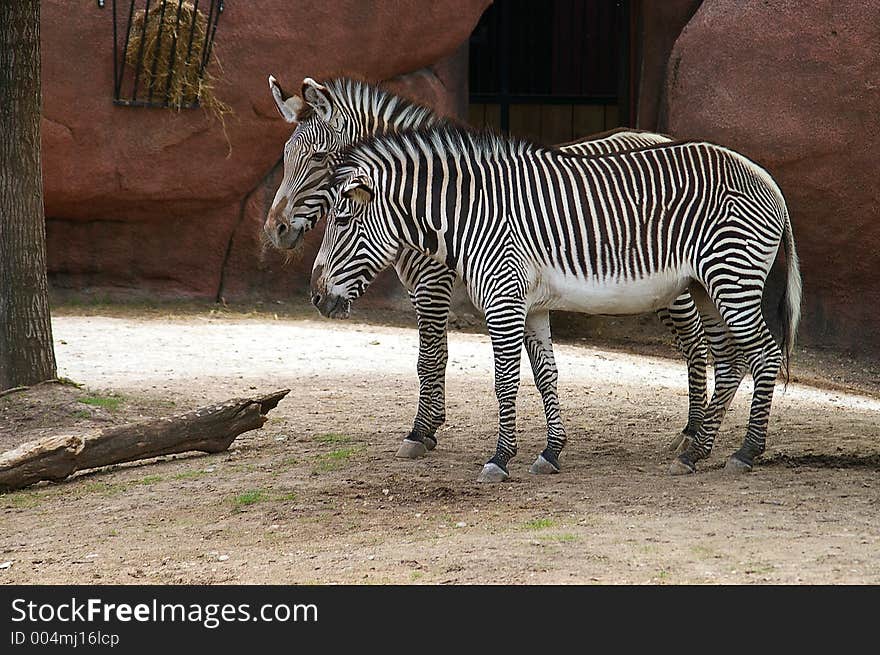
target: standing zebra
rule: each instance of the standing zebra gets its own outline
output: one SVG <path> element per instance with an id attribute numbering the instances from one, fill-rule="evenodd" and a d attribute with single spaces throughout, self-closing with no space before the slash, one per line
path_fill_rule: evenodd
<path id="1" fill-rule="evenodd" d="M 284 176 L 264 226 L 264 235 L 277 249 L 292 249 L 300 246 L 304 233 L 313 228 L 330 207 L 329 185 L 331 166 L 342 148 L 378 134 L 428 126 L 442 120 L 431 110 L 369 84 L 349 78 L 337 78 L 321 83 L 306 77 L 302 87 L 302 97 L 286 95 L 272 75 L 268 84 L 279 111 L 287 122 L 299 124 L 284 148 Z M 445 371 L 447 360 L 446 327 L 456 273 L 442 263 L 413 250 L 402 250 L 394 266 L 416 309 L 419 332 L 419 403 L 413 426 L 397 453 L 400 457 L 416 457 L 436 447 L 436 430 L 445 420 Z M 699 314 L 687 291 L 667 307 L 656 312 L 675 336 L 677 345 L 688 361 L 689 409 L 687 425 L 672 447 L 696 435 L 706 409 L 706 344 Z M 533 315 L 523 338 L 547 415 L 548 429 L 556 441 L 564 437 L 559 419 L 555 368 L 549 324 L 549 313 Z M 670 141 L 666 136 L 644 132 L 619 130 L 590 139 L 561 146 L 562 150 L 578 154 L 601 154 Z M 535 472 L 560 470 L 551 448 L 536 463 Z"/>
<path id="2" fill-rule="evenodd" d="M 531 316 L 555 309 L 601 314 L 639 314 L 663 307 L 688 288 L 692 291 L 705 324 L 716 337 L 710 342 L 718 364 L 714 394 L 697 436 L 671 466 L 671 474 L 695 472 L 695 462 L 708 455 L 722 417 L 748 366 L 755 382 L 748 429 L 741 448 L 728 459 L 727 470 L 750 471 L 754 458 L 763 453 L 774 385 L 781 363 L 789 359 L 800 312 L 801 282 L 788 212 L 781 191 L 766 171 L 742 155 L 716 145 L 699 142 L 667 144 L 601 156 L 580 157 L 491 134 L 475 134 L 447 124 L 421 130 L 377 137 L 347 149 L 333 175 L 334 208 L 312 274 L 313 302 L 324 316 L 343 317 L 378 273 L 392 263 L 400 249 L 414 250 L 445 264 L 462 278 L 474 304 L 484 312 L 495 356 L 495 390 L 500 409 L 497 449 L 480 474 L 480 481 L 499 481 L 508 478 L 507 462 L 516 454 L 515 403 L 519 381 L 520 347 Z M 783 352 L 771 336 L 760 311 L 764 284 L 781 242 L 787 254 L 788 284 L 779 310 L 783 320 Z"/>

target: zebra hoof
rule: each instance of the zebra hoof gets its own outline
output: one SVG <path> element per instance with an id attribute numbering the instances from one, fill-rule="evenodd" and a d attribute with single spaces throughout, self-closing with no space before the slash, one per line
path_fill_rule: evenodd
<path id="1" fill-rule="evenodd" d="M 684 461 L 679 457 L 674 460 L 670 465 L 668 471 L 669 474 L 674 476 L 687 475 L 696 473 L 696 468 L 693 464 Z"/>
<path id="2" fill-rule="evenodd" d="M 753 466 L 739 459 L 735 456 L 730 456 L 727 461 L 724 468 L 725 473 L 738 474 L 747 473 L 752 471 Z"/>
<path id="3" fill-rule="evenodd" d="M 535 461 L 531 466 L 529 470 L 531 474 L 557 474 L 561 471 L 558 466 L 547 460 L 544 456 L 539 454 Z"/>
<path id="4" fill-rule="evenodd" d="M 509 474 L 497 464 L 491 462 L 486 464 L 485 464 L 480 474 L 477 479 L 478 482 L 483 483 L 496 483 L 505 481 L 509 478 Z"/>
<path id="5" fill-rule="evenodd" d="M 437 440 L 432 436 L 425 436 L 423 442 L 427 451 L 432 451 L 436 448 L 437 444 Z"/>
<path id="6" fill-rule="evenodd" d="M 422 442 L 408 439 L 404 439 L 395 456 L 402 459 L 415 459 L 424 456 L 428 451 L 426 444 Z"/>

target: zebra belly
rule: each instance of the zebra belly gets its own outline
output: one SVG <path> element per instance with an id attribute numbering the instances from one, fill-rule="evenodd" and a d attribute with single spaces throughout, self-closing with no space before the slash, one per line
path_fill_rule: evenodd
<path id="1" fill-rule="evenodd" d="M 606 279 L 580 279 L 572 275 L 550 270 L 542 274 L 530 299 L 533 307 L 593 314 L 621 315 L 645 313 L 669 306 L 687 287 L 691 279 L 689 272 L 681 270 L 668 270 L 631 280 L 610 278 Z"/>

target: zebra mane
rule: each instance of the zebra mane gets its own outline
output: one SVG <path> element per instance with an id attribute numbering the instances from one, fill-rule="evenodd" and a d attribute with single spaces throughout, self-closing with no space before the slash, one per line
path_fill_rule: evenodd
<path id="1" fill-rule="evenodd" d="M 342 75 L 329 78 L 321 81 L 335 101 L 352 116 L 367 120 L 374 120 L 377 116 L 384 125 L 364 126 L 373 128 L 388 127 L 403 129 L 420 127 L 444 120 L 433 108 L 407 97 L 392 92 L 378 84 L 346 75 Z"/>
<path id="2" fill-rule="evenodd" d="M 418 129 L 377 134 L 350 145 L 342 150 L 333 171 L 332 182 L 334 186 L 342 182 L 356 169 L 369 166 L 383 156 L 404 157 L 420 152 L 433 152 L 441 158 L 454 154 L 470 154 L 483 159 L 496 159 L 512 156 L 553 152 L 558 156 L 567 156 L 548 147 L 519 137 L 508 137 L 487 129 L 476 129 L 442 118 L 438 123 Z"/>

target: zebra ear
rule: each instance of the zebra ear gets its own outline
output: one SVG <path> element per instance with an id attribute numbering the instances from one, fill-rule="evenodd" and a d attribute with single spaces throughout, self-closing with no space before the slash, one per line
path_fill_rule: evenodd
<path id="1" fill-rule="evenodd" d="M 325 121 L 329 121 L 333 112 L 332 102 L 329 94 L 327 88 L 308 76 L 303 80 L 302 91 L 302 96 L 305 101 L 316 113 L 321 118 Z"/>
<path id="2" fill-rule="evenodd" d="M 349 198 L 362 205 L 368 204 L 373 198 L 373 191 L 372 182 L 368 176 L 364 174 L 356 174 L 349 178 L 344 185 L 342 189 L 342 193 L 345 197 Z"/>
<path id="3" fill-rule="evenodd" d="M 288 96 L 283 90 L 274 76 L 269 75 L 268 79 L 270 92 L 271 92 L 275 101 L 278 110 L 286 122 L 291 123 L 299 121 L 298 117 L 303 107 L 303 103 L 302 99 L 296 96 Z"/>

